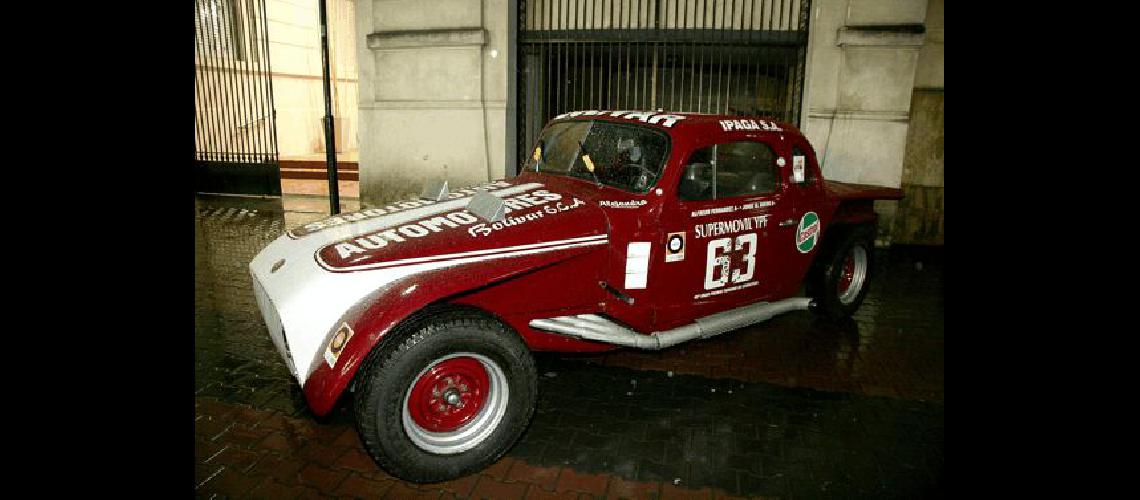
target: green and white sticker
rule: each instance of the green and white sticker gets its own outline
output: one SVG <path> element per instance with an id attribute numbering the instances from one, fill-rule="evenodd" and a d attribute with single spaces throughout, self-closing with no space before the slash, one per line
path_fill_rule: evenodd
<path id="1" fill-rule="evenodd" d="M 818 215 L 814 212 L 807 212 L 802 216 L 798 226 L 796 241 L 797 250 L 801 253 L 808 253 L 815 247 L 818 240 L 821 224 Z"/>

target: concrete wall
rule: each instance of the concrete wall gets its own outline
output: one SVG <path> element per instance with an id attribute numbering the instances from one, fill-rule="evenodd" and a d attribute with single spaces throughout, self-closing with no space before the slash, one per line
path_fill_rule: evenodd
<path id="1" fill-rule="evenodd" d="M 374 204 L 417 192 L 425 179 L 444 178 L 457 186 L 505 176 L 505 135 L 515 133 L 505 129 L 508 50 L 508 0 L 440 0 L 429 5 L 413 0 L 356 0 L 356 43 L 360 77 L 359 91 L 361 191 L 362 203 Z M 941 86 L 943 72 L 941 49 L 942 0 L 816 0 L 812 3 L 802 127 L 816 148 L 826 176 L 837 180 L 902 187 L 915 87 Z M 898 203 L 888 202 L 876 206 L 883 216 L 880 239 L 888 242 Z M 558 27 L 558 20 L 550 26 L 539 16 L 529 16 L 528 22 L 539 27 Z M 606 10 L 609 0 L 584 6 Z M 619 0 L 613 6 L 622 11 L 629 1 Z"/>
<path id="2" fill-rule="evenodd" d="M 507 0 L 438 0 L 429 7 L 416 0 L 356 0 L 357 54 L 361 81 L 359 99 L 360 135 L 360 200 L 367 205 L 385 202 L 418 192 L 426 179 L 444 178 L 455 187 L 505 177 L 505 112 L 507 85 L 506 72 L 508 45 Z"/>
<path id="3" fill-rule="evenodd" d="M 841 181 L 901 187 L 912 96 L 919 56 L 925 36 L 913 29 L 924 24 L 927 12 L 927 0 L 816 0 L 812 5 L 804 103 L 803 129 L 817 150 L 825 177 Z M 888 242 L 898 202 L 880 202 L 875 206 L 883 218 L 880 227 L 880 239 Z"/>
<path id="4" fill-rule="evenodd" d="M 314 156 L 325 151 L 324 134 L 322 122 L 324 114 L 319 17 L 317 3 L 312 0 L 268 0 L 266 4 L 268 39 L 277 122 L 278 150 L 282 158 Z M 354 0 L 328 0 L 327 22 L 329 27 L 330 69 L 333 83 L 336 147 L 339 152 L 351 153 L 358 149 L 357 134 L 357 78 L 354 21 Z"/>
<path id="5" fill-rule="evenodd" d="M 930 0 L 926 20 L 926 42 L 920 52 L 916 71 L 915 86 L 911 107 L 911 120 L 904 159 L 902 186 L 906 196 L 899 204 L 892 235 L 894 242 L 916 244 L 944 244 L 944 16 L 944 0 Z"/>

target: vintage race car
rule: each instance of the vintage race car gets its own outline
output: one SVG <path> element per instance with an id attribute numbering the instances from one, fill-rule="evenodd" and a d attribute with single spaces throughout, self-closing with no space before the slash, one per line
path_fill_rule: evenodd
<path id="1" fill-rule="evenodd" d="M 720 334 L 791 311 L 810 310 L 833 317 L 847 317 L 860 306 L 867 289 L 876 221 L 873 200 L 902 198 L 901 190 L 823 180 L 812 146 L 794 126 L 770 120 L 734 116 L 617 111 L 579 111 L 558 116 L 545 127 L 518 177 L 451 191 L 445 182 L 430 182 L 419 199 L 343 214 L 291 229 L 260 252 L 250 264 L 256 298 L 274 344 L 297 379 L 314 414 L 325 415 L 346 389 L 352 388 L 357 426 L 364 446 L 380 466 L 397 477 L 416 482 L 445 481 L 486 467 L 505 453 L 525 429 L 535 406 L 537 378 L 531 351 L 593 352 L 625 347 L 653 350 Z"/>

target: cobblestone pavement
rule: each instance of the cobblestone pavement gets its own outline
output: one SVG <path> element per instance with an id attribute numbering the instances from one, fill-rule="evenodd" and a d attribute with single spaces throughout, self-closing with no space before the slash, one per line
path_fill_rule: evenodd
<path id="1" fill-rule="evenodd" d="M 270 342 L 256 308 L 245 266 L 259 249 L 289 227 L 322 217 L 321 212 L 285 211 L 280 200 L 199 197 L 196 201 L 195 266 L 195 492 L 200 498 L 296 498 L 337 497 L 386 498 L 902 498 L 941 497 L 944 441 L 944 342 L 941 251 L 937 249 L 895 249 L 876 253 L 878 268 L 866 301 L 853 321 L 837 324 L 819 320 L 809 313 L 793 313 L 736 332 L 658 352 L 624 350 L 598 355 L 538 355 L 540 401 L 527 433 L 508 455 L 487 470 L 443 484 L 415 485 L 389 477 L 364 452 L 353 426 L 350 398 L 344 398 L 329 417 L 318 419 L 308 412 L 302 394 Z"/>

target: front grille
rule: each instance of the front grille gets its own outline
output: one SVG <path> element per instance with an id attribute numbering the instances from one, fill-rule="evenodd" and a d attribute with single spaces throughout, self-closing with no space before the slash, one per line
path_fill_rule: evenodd
<path id="1" fill-rule="evenodd" d="M 296 371 L 285 335 L 284 329 L 276 308 L 272 302 L 257 276 L 253 274 L 253 286 L 257 303 L 268 330 L 271 338 L 280 355 L 284 358 L 291 373 L 296 377 Z"/>

